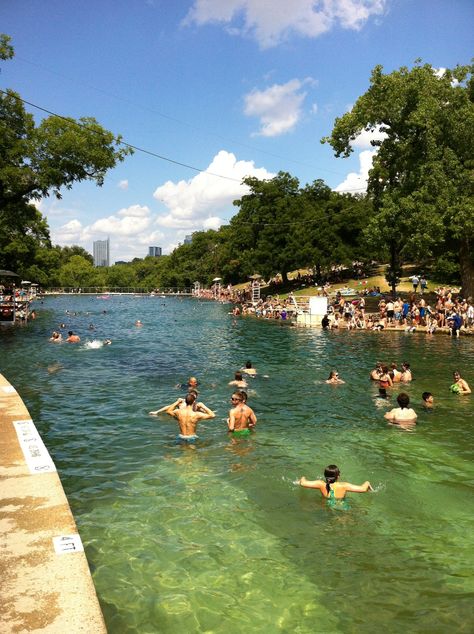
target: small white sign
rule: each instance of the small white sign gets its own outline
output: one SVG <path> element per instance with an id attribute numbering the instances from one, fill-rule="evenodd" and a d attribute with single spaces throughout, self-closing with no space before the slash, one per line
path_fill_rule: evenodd
<path id="1" fill-rule="evenodd" d="M 84 548 L 79 534 L 74 534 L 72 535 L 68 535 L 58 536 L 53 538 L 54 549 L 57 554 L 61 554 L 79 552 L 83 552 Z"/>
<path id="2" fill-rule="evenodd" d="M 3 386 L 2 388 L 3 392 L 8 394 L 15 393 L 16 393 L 16 389 L 12 386 L 10 385 L 6 386 Z"/>
<path id="3" fill-rule="evenodd" d="M 328 301 L 326 297 L 311 296 L 309 300 L 309 311 L 311 315 L 323 316 L 327 313 Z"/>
<path id="4" fill-rule="evenodd" d="M 55 472 L 56 468 L 36 428 L 32 420 L 19 420 L 13 422 L 18 438 L 27 466 L 32 474 L 36 474 L 48 472 Z"/>

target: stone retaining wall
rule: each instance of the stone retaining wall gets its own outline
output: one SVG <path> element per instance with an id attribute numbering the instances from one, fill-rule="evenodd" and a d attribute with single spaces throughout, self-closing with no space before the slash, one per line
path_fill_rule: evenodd
<path id="1" fill-rule="evenodd" d="M 40 632 L 48 634 L 105 633 L 106 629 L 78 531 L 54 464 L 21 398 L 12 385 L 0 374 L 0 614 L 0 633 Z"/>

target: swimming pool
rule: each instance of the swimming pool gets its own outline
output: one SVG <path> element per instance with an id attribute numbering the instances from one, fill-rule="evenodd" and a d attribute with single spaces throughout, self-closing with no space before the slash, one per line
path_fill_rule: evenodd
<path id="1" fill-rule="evenodd" d="M 474 339 L 389 332 L 325 332 L 229 315 L 229 305 L 179 298 L 116 296 L 107 301 L 91 297 L 46 297 L 37 319 L 26 327 L 1 333 L 2 371 L 21 394 L 57 466 L 83 540 L 110 633 L 243 632 L 379 632 L 383 627 L 394 632 L 469 632 L 473 621 L 472 448 L 474 396 L 460 397 L 449 393 L 453 370 L 459 368 L 473 388 Z M 420 420 L 413 434 L 388 427 L 382 416 L 389 404 L 377 398 L 377 387 L 367 379 L 375 361 L 410 361 L 415 379 L 407 389 Z M 175 445 L 176 422 L 169 417 L 148 417 L 148 411 L 170 402 L 183 393 L 174 386 L 194 374 L 200 379 L 200 397 L 218 416 L 199 426 L 200 441 L 193 447 Z M 259 372 L 251 384 L 249 403 L 259 418 L 256 435 L 232 443 L 225 432 L 231 389 L 227 384 L 248 358 Z M 315 491 L 301 489 L 293 483 L 300 475 L 317 478 L 329 462 L 339 464 L 343 478 L 359 484 L 369 478 L 377 493 L 351 496 L 349 510 L 330 510 Z M 48 336 L 62 323 L 82 336 L 80 345 L 48 343 Z M 427 389 L 435 394 L 435 409 L 426 413 L 421 406 L 421 393 Z M 334 367 L 347 384 L 330 386 L 324 381 Z M 98 348 L 84 345 L 89 341 L 112 338 L 112 345 Z"/>

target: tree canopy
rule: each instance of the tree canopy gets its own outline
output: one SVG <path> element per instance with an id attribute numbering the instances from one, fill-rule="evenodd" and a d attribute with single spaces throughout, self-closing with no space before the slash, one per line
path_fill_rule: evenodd
<path id="1" fill-rule="evenodd" d="M 375 213 L 367 229 L 373 244 L 382 244 L 390 260 L 392 274 L 395 279 L 402 263 L 408 258 L 427 258 L 445 252 L 448 246 L 456 245 L 464 294 L 474 296 L 474 261 L 473 257 L 474 219 L 473 203 L 474 183 L 474 93 L 473 66 L 458 66 L 453 69 L 435 69 L 431 65 L 418 63 L 411 69 L 404 67 L 389 74 L 383 74 L 381 65 L 374 68 L 368 91 L 357 100 L 351 111 L 336 120 L 331 136 L 322 140 L 330 143 L 337 156 L 348 156 L 352 151 L 352 142 L 362 131 L 379 130 L 384 133 L 384 138 L 371 143 L 378 148 L 369 177 L 368 192 L 374 203 Z"/>

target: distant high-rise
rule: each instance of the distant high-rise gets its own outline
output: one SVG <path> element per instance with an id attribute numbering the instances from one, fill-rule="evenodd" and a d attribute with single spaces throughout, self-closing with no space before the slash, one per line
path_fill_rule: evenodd
<path id="1" fill-rule="evenodd" d="M 156 257 L 160 257 L 162 254 L 162 248 L 157 246 L 150 246 L 148 252 L 148 256 Z"/>
<path id="2" fill-rule="evenodd" d="M 110 266 L 110 252 L 109 237 L 105 240 L 98 240 L 93 242 L 93 254 L 94 266 L 99 267 L 106 267 Z"/>

